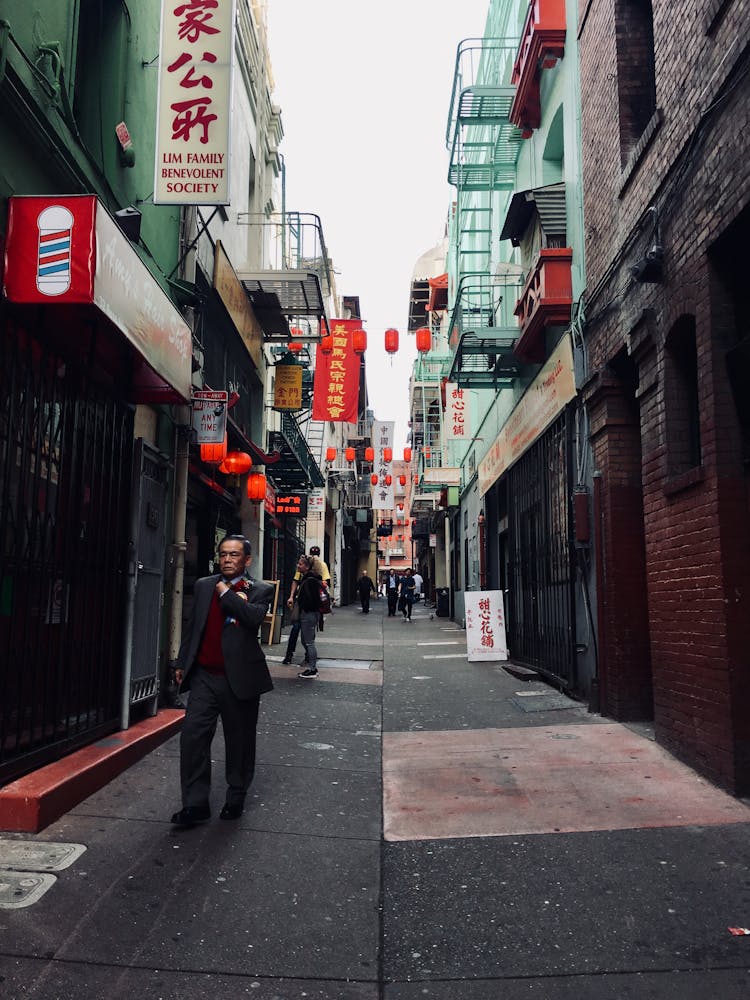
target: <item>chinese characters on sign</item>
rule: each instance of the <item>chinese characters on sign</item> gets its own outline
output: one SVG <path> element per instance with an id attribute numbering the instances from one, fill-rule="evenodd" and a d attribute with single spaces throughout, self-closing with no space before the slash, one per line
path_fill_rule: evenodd
<path id="1" fill-rule="evenodd" d="M 479 465 L 478 475 L 480 495 L 484 495 L 493 484 L 525 451 L 542 433 L 576 394 L 574 375 L 572 346 L 570 337 L 565 335 L 523 395 Z"/>
<path id="2" fill-rule="evenodd" d="M 445 412 L 444 433 L 446 440 L 463 440 L 468 437 L 467 416 L 467 392 L 456 383 L 447 382 L 445 386 Z"/>
<path id="3" fill-rule="evenodd" d="M 226 431 L 226 422 L 228 395 L 227 391 L 216 391 L 202 390 L 193 392 L 192 411 L 192 424 L 196 434 L 197 444 L 220 444 L 224 439 Z"/>
<path id="4" fill-rule="evenodd" d="M 487 661 L 508 660 L 508 655 L 502 591 L 464 591 L 467 644 L 467 657 L 469 661 Z"/>
<path id="5" fill-rule="evenodd" d="M 378 483 L 371 488 L 373 510 L 393 510 L 395 504 L 393 483 L 386 485 L 385 480 L 386 475 L 392 474 L 391 463 L 385 461 L 384 455 L 385 449 L 393 449 L 394 431 L 394 422 L 373 420 L 371 441 L 375 452 L 375 458 L 373 469 L 378 478 Z"/>
<path id="6" fill-rule="evenodd" d="M 228 166 L 231 84 L 234 26 L 234 0 L 162 0 L 161 35 L 154 196 L 154 203 L 187 204 L 229 204 Z"/>
<path id="7" fill-rule="evenodd" d="M 334 319 L 330 322 L 333 350 L 329 353 L 324 353 L 318 348 L 316 352 L 316 365 L 314 375 L 314 391 L 312 419 L 335 422 L 357 422 L 357 406 L 361 360 L 352 348 L 352 331 L 361 328 L 361 321 Z"/>
<path id="8" fill-rule="evenodd" d="M 307 517 L 307 495 L 303 494 L 283 494 L 277 493 L 275 503 L 275 512 L 277 516 L 284 515 L 299 517 Z"/>
<path id="9" fill-rule="evenodd" d="M 286 365 L 278 363 L 275 367 L 273 408 L 277 410 L 296 411 L 302 409 L 302 374 L 303 370 L 300 365 Z"/>

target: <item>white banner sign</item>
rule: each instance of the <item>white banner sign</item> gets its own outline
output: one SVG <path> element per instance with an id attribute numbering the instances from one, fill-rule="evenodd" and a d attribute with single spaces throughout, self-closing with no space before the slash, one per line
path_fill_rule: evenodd
<path id="1" fill-rule="evenodd" d="M 390 449 L 392 454 L 394 434 L 394 421 L 372 421 L 372 446 L 375 452 L 375 458 L 373 468 L 374 472 L 378 477 L 378 484 L 371 487 L 372 501 L 372 509 L 392 511 L 395 505 L 394 492 L 394 484 L 386 485 L 385 477 L 392 474 L 392 462 L 385 462 L 384 452 L 386 448 Z"/>
<path id="2" fill-rule="evenodd" d="M 445 440 L 466 440 L 470 437 L 468 425 L 468 391 L 460 387 L 455 383 L 448 382 L 445 386 L 445 415 L 443 427 Z"/>
<path id="3" fill-rule="evenodd" d="M 232 58 L 234 49 L 234 0 L 162 0 L 155 173 L 153 202 L 157 204 L 229 204 L 229 166 Z"/>
<path id="4" fill-rule="evenodd" d="M 214 391 L 202 390 L 193 392 L 192 413 L 192 425 L 196 433 L 197 444 L 221 444 L 225 438 L 228 395 L 227 391 Z"/>
<path id="5" fill-rule="evenodd" d="M 467 644 L 468 661 L 488 661 L 507 660 L 508 656 L 502 591 L 464 591 Z"/>
<path id="6" fill-rule="evenodd" d="M 315 512 L 325 512 L 325 491 L 322 489 L 312 489 L 308 495 L 308 513 Z"/>

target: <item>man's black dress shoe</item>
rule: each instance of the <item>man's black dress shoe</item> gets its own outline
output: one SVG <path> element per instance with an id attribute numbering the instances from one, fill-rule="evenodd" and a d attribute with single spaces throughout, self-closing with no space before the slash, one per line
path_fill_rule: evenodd
<path id="1" fill-rule="evenodd" d="M 211 817 L 210 809 L 207 805 L 202 807 L 184 807 L 179 811 L 173 814 L 171 818 L 171 823 L 176 826 L 184 828 L 188 828 L 206 821 Z"/>
<path id="2" fill-rule="evenodd" d="M 242 815 L 244 807 L 242 804 L 225 804 L 222 808 L 220 814 L 220 820 L 233 820 L 237 819 Z"/>

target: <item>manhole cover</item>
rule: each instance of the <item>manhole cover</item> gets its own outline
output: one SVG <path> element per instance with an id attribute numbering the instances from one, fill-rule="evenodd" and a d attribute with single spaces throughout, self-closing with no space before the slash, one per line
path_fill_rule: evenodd
<path id="1" fill-rule="evenodd" d="M 9 871 L 1 871 L 0 876 L 0 908 L 7 909 L 22 908 L 36 903 L 56 881 L 56 875 Z"/>
<path id="2" fill-rule="evenodd" d="M 69 867 L 86 849 L 85 845 L 35 841 L 28 841 L 0 839 L 0 869 L 8 869 L 38 872 L 58 871 Z"/>

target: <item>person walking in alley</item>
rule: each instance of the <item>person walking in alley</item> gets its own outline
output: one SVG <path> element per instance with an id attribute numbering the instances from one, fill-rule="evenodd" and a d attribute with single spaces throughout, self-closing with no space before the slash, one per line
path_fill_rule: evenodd
<path id="1" fill-rule="evenodd" d="M 361 606 L 362 613 L 369 613 L 370 593 L 377 593 L 375 586 L 372 580 L 369 576 L 366 570 L 364 570 L 357 584 Z"/>
<path id="2" fill-rule="evenodd" d="M 399 590 L 399 609 L 402 610 L 404 621 L 411 621 L 415 592 L 415 583 L 411 568 L 407 568 L 401 578 Z"/>
<path id="3" fill-rule="evenodd" d="M 388 605 L 388 616 L 395 616 L 399 592 L 399 581 L 394 569 L 391 569 L 386 582 L 386 590 Z"/>
<path id="4" fill-rule="evenodd" d="M 291 626 L 285 655 L 282 661 L 283 665 L 291 665 L 300 631 L 299 610 L 294 611 L 295 597 L 302 574 L 297 570 L 294 575 L 289 596 L 286 603 L 292 614 Z M 319 558 L 320 548 L 312 545 L 309 555 L 318 558 L 323 583 L 330 589 L 330 573 L 326 563 Z M 319 628 L 323 631 L 323 618 L 322 613 L 319 617 Z"/>
<path id="5" fill-rule="evenodd" d="M 423 577 L 417 570 L 413 575 L 415 584 L 414 599 L 417 603 L 421 598 L 423 586 Z"/>
<path id="6" fill-rule="evenodd" d="M 314 678 L 318 674 L 317 665 L 317 651 L 315 643 L 315 636 L 320 614 L 322 575 L 323 567 L 321 561 L 315 557 L 302 555 L 299 560 L 297 566 L 300 577 L 296 596 L 300 611 L 300 624 L 302 641 L 306 651 L 305 664 L 297 676 L 304 679 Z"/>
<path id="7" fill-rule="evenodd" d="M 171 816 L 172 825 L 187 828 L 210 819 L 211 747 L 219 715 L 222 721 L 225 749 L 226 798 L 219 817 L 226 821 L 241 817 L 247 792 L 254 776 L 257 722 L 261 695 L 274 688 L 257 633 L 273 598 L 273 587 L 245 576 L 252 559 L 251 543 L 242 535 L 227 535 L 220 543 L 218 553 L 220 573 L 196 580 L 193 610 L 185 632 L 176 663 L 175 676 L 181 692 L 191 691 L 180 738 L 180 764 L 182 808 Z"/>

